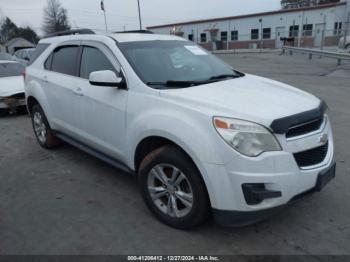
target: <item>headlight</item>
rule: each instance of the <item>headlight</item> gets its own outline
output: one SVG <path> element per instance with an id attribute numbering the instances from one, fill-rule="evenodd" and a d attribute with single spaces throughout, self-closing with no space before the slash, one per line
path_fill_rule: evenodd
<path id="1" fill-rule="evenodd" d="M 255 157 L 259 155 L 264 152 L 273 151 L 280 151 L 281 147 L 279 143 L 271 132 L 264 127 L 258 124 L 247 121 L 235 119 L 220 117 L 214 117 L 213 122 L 214 122 L 214 126 L 223 139 L 232 147 L 237 151 L 244 155 L 251 157 Z"/>

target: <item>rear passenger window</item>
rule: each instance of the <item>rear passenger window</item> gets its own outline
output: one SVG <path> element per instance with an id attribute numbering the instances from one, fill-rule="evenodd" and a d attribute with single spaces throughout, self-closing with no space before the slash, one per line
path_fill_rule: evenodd
<path id="1" fill-rule="evenodd" d="M 89 79 L 90 73 L 96 71 L 110 70 L 116 72 L 115 68 L 107 58 L 101 51 L 96 48 L 90 47 L 85 47 L 84 46 L 81 60 L 80 73 L 80 77 L 87 79 Z"/>
<path id="2" fill-rule="evenodd" d="M 76 68 L 78 51 L 78 47 L 76 46 L 69 46 L 65 47 L 62 47 L 55 51 L 53 55 L 51 70 L 55 72 L 61 73 L 63 74 L 75 76 L 76 74 Z"/>

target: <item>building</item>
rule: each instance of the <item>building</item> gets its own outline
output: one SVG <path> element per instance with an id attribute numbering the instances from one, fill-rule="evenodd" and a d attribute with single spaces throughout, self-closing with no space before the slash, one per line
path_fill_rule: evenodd
<path id="1" fill-rule="evenodd" d="M 343 0 L 339 2 L 308 7 L 283 9 L 275 11 L 228 17 L 192 21 L 148 27 L 147 29 L 159 34 L 175 34 L 181 36 L 197 43 L 209 50 L 224 49 L 249 48 L 280 48 L 284 43 L 281 38 L 289 38 L 287 44 L 302 47 L 313 47 L 334 46 L 338 45 L 339 37 L 344 34 L 346 28 L 350 28 L 349 24 L 350 0 Z"/>
<path id="2" fill-rule="evenodd" d="M 34 44 L 23 38 L 15 38 L 11 40 L 4 44 L 5 47 L 5 51 L 8 53 L 13 54 L 17 51 L 21 49 L 28 48 L 34 48 L 35 46 Z"/>
<path id="3" fill-rule="evenodd" d="M 4 46 L 0 44 L 0 53 L 3 52 L 5 52 L 5 47 Z"/>

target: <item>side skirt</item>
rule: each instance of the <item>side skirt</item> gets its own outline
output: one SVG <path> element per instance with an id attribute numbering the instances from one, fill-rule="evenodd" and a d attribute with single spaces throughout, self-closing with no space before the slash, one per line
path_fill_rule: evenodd
<path id="1" fill-rule="evenodd" d="M 134 174 L 136 173 L 127 166 L 121 162 L 107 155 L 96 150 L 91 147 L 84 144 L 79 141 L 59 132 L 55 132 L 55 135 L 62 140 L 71 145 L 95 157 L 119 169 L 123 171 L 132 175 L 136 175 Z"/>

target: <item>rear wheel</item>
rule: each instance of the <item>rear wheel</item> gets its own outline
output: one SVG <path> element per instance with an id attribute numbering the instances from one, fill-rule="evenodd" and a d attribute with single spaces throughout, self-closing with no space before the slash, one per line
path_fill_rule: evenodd
<path id="1" fill-rule="evenodd" d="M 139 180 L 145 202 L 157 218 L 166 224 L 179 229 L 188 229 L 199 225 L 206 221 L 208 217 L 210 208 L 208 195 L 203 181 L 200 174 L 190 158 L 181 150 L 172 146 L 166 146 L 156 150 L 151 153 L 142 161 L 139 171 Z"/>
<path id="2" fill-rule="evenodd" d="M 34 131 L 34 133 L 36 137 L 39 144 L 43 147 L 47 149 L 49 149 L 55 147 L 59 145 L 61 141 L 55 136 L 49 125 L 46 117 L 41 107 L 37 104 L 38 105 L 34 105 L 31 111 L 32 124 Z"/>

